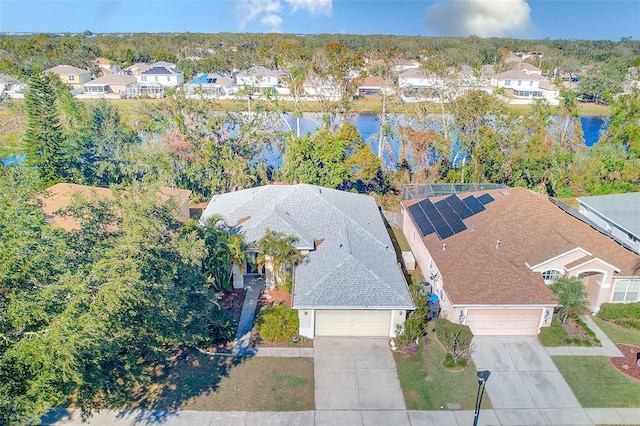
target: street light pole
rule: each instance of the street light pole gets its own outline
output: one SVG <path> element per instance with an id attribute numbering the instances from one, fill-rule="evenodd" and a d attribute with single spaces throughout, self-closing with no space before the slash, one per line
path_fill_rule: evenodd
<path id="1" fill-rule="evenodd" d="M 479 414 L 482 400 L 486 383 L 490 375 L 490 371 L 487 370 L 477 371 L 478 383 L 478 388 L 475 407 L 474 418 L 473 426 L 477 426 L 479 418 Z"/>

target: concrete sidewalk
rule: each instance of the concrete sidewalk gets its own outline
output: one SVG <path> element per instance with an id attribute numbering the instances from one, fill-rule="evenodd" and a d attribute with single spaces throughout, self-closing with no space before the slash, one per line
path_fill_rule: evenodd
<path id="1" fill-rule="evenodd" d="M 128 411 L 102 410 L 95 413 L 88 423 L 81 423 L 79 410 L 55 409 L 42 418 L 42 425 L 97 426 L 109 425 L 118 426 L 136 426 L 151 425 L 174 426 L 218 426 L 251 426 L 272 425 L 295 426 L 388 426 L 470 426 L 473 422 L 473 411 L 414 411 L 410 410 L 334 411 L 268 412 L 224 412 L 180 411 Z M 527 412 L 522 410 L 481 410 L 478 425 L 495 425 L 504 426 L 527 425 L 640 425 L 640 408 L 591 408 L 580 411 L 570 410 L 542 410 L 542 418 L 527 416 Z"/>

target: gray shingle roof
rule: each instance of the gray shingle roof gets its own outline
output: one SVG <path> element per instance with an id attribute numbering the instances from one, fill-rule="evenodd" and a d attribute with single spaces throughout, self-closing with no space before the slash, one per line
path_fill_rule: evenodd
<path id="1" fill-rule="evenodd" d="M 633 192 L 632 193 L 601 195 L 603 196 L 596 196 L 578 197 L 578 201 L 596 212 L 605 218 L 637 236 L 640 236 L 640 192 Z"/>
<path id="2" fill-rule="evenodd" d="M 203 220 L 215 213 L 223 215 L 226 222 L 245 234 L 248 242 L 255 242 L 262 237 L 266 228 L 298 236 L 298 249 L 313 249 L 296 269 L 293 302 L 294 308 L 369 309 L 413 309 L 414 307 L 405 279 L 397 263 L 396 254 L 375 202 L 372 197 L 299 183 L 299 185 L 271 185 L 213 196 L 203 215 Z"/>

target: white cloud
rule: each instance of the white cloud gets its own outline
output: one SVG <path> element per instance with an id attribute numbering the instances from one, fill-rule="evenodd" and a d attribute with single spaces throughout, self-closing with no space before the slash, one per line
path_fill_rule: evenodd
<path id="1" fill-rule="evenodd" d="M 313 15 L 330 15 L 332 12 L 332 0 L 285 0 L 291 7 L 293 12 L 306 9 Z"/>
<path id="2" fill-rule="evenodd" d="M 428 27 L 435 30 L 439 35 L 448 36 L 463 36 L 476 35 L 482 37 L 490 37 L 511 36 L 525 33 L 531 25 L 531 10 L 526 0 L 452 0 L 437 2 L 428 9 L 426 22 Z"/>
<path id="3" fill-rule="evenodd" d="M 333 0 L 236 0 L 236 8 L 239 18 L 239 25 L 240 29 L 244 29 L 250 22 L 257 21 L 264 26 L 271 32 L 277 32 L 281 31 L 283 9 L 288 9 L 290 13 L 295 13 L 299 11 L 308 11 L 312 16 L 325 15 L 331 15 Z"/>
<path id="4" fill-rule="evenodd" d="M 267 14 L 261 18 L 260 22 L 271 29 L 271 32 L 278 32 L 280 31 L 280 27 L 283 21 L 281 17 L 275 14 Z"/>

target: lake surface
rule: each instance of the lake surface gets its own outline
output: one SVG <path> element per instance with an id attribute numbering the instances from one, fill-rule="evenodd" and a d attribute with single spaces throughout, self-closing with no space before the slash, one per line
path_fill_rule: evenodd
<path id="1" fill-rule="evenodd" d="M 380 130 L 380 123 L 376 114 L 358 114 L 350 116 L 349 121 L 357 127 L 361 134 L 362 139 L 372 147 L 374 153 L 378 153 L 378 134 Z M 594 145 L 600 138 L 607 127 L 609 122 L 609 117 L 593 116 L 580 116 L 584 137 L 584 142 L 587 147 Z M 322 127 L 322 123 L 317 115 L 307 114 L 301 120 L 301 134 L 314 133 L 318 128 Z M 387 167 L 391 167 L 394 165 L 398 155 L 399 144 L 393 140 L 388 140 L 384 157 Z M 267 159 L 268 164 L 274 167 L 280 166 L 282 162 L 282 158 L 281 153 L 271 147 L 265 147 L 262 153 L 263 158 Z M 2 163 L 6 166 L 19 163 L 25 160 L 23 154 L 2 159 Z M 283 118 L 293 130 L 296 127 L 295 118 L 292 114 L 285 114 Z M 434 114 L 434 120 L 429 127 L 439 132 L 439 123 L 435 120 L 436 116 Z"/>
<path id="2" fill-rule="evenodd" d="M 381 126 L 377 115 L 373 114 L 354 114 L 348 120 L 357 127 L 360 132 L 362 139 L 372 147 L 374 154 L 378 152 L 379 134 Z M 593 116 L 581 116 L 580 118 L 583 131 L 584 143 L 588 148 L 598 141 L 608 126 L 609 117 Z M 399 141 L 389 138 L 386 142 L 384 158 L 385 162 L 387 168 L 393 168 L 398 157 L 399 145 Z M 322 123 L 318 115 L 312 114 L 305 114 L 300 123 L 301 134 L 314 133 L 318 128 L 322 127 Z M 265 149 L 262 154 L 269 164 L 274 167 L 280 167 L 282 160 L 280 153 L 271 149 Z M 296 129 L 295 117 L 291 114 L 285 114 L 284 119 L 292 129 Z M 438 116 L 434 114 L 432 123 L 428 127 L 436 131 L 440 131 L 440 125 L 437 120 Z M 402 123 L 403 119 L 400 118 L 400 124 L 407 124 Z"/>

